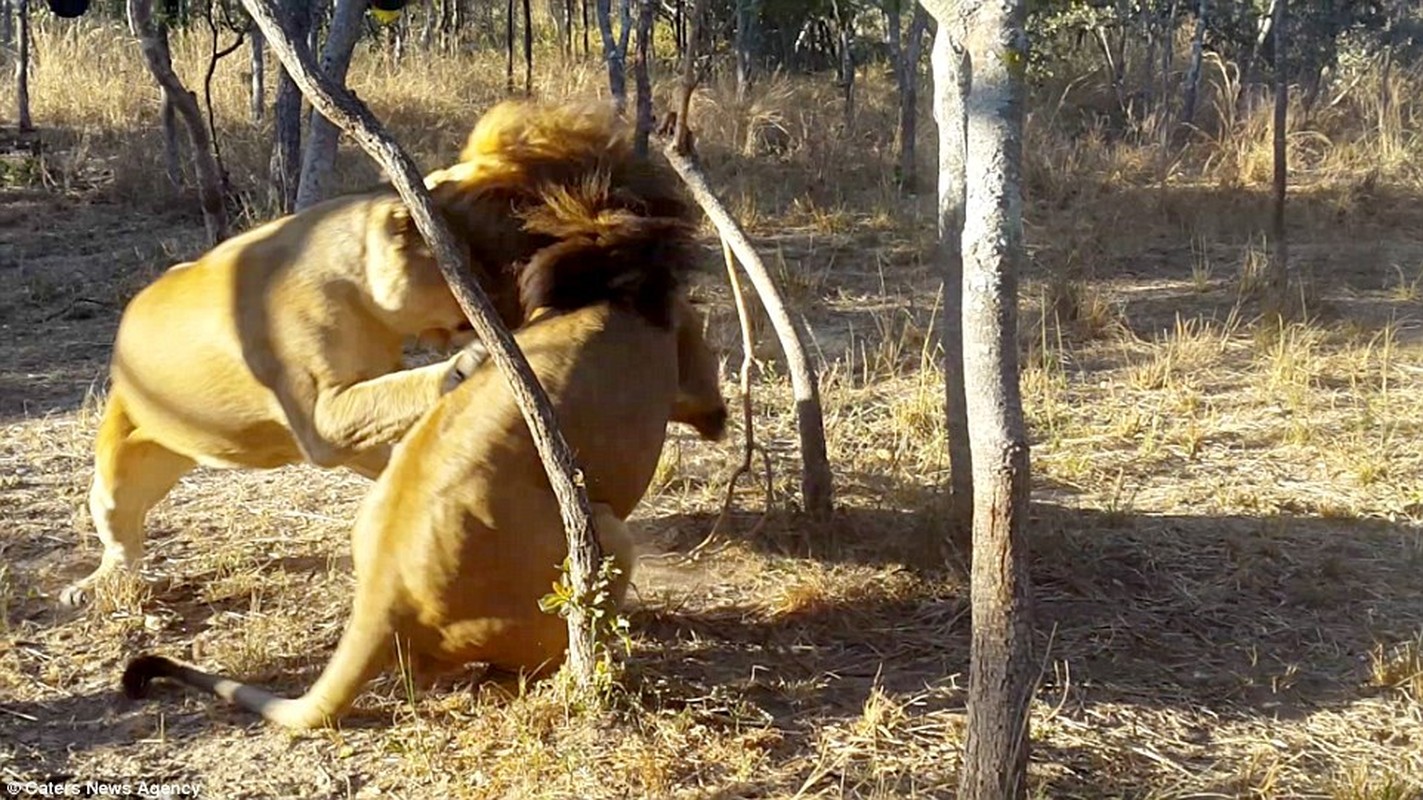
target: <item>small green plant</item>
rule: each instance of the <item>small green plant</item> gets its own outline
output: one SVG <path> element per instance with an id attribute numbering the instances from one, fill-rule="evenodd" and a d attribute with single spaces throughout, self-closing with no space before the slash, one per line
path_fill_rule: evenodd
<path id="1" fill-rule="evenodd" d="M 618 668 L 608 644 L 614 637 L 622 643 L 625 655 L 631 655 L 630 621 L 613 607 L 612 586 L 622 572 L 610 555 L 602 559 L 590 590 L 591 598 L 585 600 L 576 596 L 569 579 L 570 560 L 566 558 L 560 566 L 560 578 L 552 583 L 552 591 L 539 599 L 539 609 L 545 613 L 554 614 L 566 619 L 575 608 L 582 608 L 592 630 L 594 642 L 594 689 L 598 697 L 606 698 L 615 686 L 618 675 Z"/>

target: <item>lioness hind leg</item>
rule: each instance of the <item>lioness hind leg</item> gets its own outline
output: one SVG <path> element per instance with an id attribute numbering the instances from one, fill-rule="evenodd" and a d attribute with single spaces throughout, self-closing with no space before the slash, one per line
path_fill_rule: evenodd
<path id="1" fill-rule="evenodd" d="M 592 521 L 599 537 L 600 547 L 605 557 L 613 556 L 620 573 L 610 588 L 614 602 L 620 604 L 624 598 L 633 571 L 635 550 L 632 536 L 623 520 L 617 516 L 607 504 L 595 503 L 590 506 Z"/>
<path id="2" fill-rule="evenodd" d="M 96 532 L 104 548 L 99 567 L 87 577 L 64 589 L 59 600 L 67 606 L 81 605 L 87 601 L 95 585 L 119 569 L 137 570 L 142 555 L 144 542 L 144 521 L 149 510 L 166 495 L 181 477 L 195 466 L 195 461 L 144 438 L 123 409 L 121 402 L 114 395 L 106 407 L 95 444 L 95 471 L 89 497 L 89 506 Z"/>

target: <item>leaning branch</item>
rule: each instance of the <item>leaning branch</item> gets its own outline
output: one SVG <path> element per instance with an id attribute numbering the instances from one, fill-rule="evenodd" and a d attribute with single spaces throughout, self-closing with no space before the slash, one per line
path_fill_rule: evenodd
<path id="1" fill-rule="evenodd" d="M 273 8 L 272 0 L 242 0 L 286 70 L 316 110 L 353 138 L 386 171 L 434 254 L 441 272 L 510 388 L 530 430 L 559 505 L 569 544 L 569 578 L 576 598 L 591 598 L 592 576 L 602 555 L 593 530 L 582 475 L 557 424 L 548 398 L 509 331 L 498 320 L 491 302 L 470 276 L 467 253 L 459 246 L 442 218 L 436 214 L 430 196 L 412 159 L 393 139 L 364 104 L 316 68 L 313 57 L 303 41 L 292 35 Z M 569 643 L 568 666 L 578 686 L 589 687 L 593 674 L 593 634 L 584 603 L 568 604 Z"/>
<path id="2" fill-rule="evenodd" d="M 788 312 L 777 288 L 765 266 L 744 232 L 711 188 L 703 171 L 693 155 L 679 152 L 675 137 L 662 146 L 663 155 L 681 178 L 692 196 L 711 220 L 748 275 L 776 331 L 790 372 L 795 400 L 802 459 L 802 496 L 805 509 L 815 518 L 828 518 L 833 508 L 833 479 L 828 460 L 823 422 L 823 415 L 815 371 L 806 355 L 801 331 Z"/>

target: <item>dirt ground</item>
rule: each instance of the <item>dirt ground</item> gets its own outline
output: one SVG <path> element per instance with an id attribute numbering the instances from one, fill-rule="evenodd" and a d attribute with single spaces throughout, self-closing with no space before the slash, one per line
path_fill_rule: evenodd
<path id="1" fill-rule="evenodd" d="M 295 735 L 273 730 L 214 700 L 167 688 L 142 703 L 122 700 L 116 684 L 126 658 L 155 649 L 297 694 L 319 673 L 345 622 L 350 585 L 347 531 L 364 479 L 310 468 L 189 474 L 149 519 L 148 571 L 160 580 L 149 596 L 120 598 L 80 612 L 57 607 L 57 590 L 98 563 L 86 510 L 90 450 L 113 332 L 124 300 L 165 266 L 201 249 L 201 220 L 107 203 L 99 196 L 15 187 L 0 193 L 0 777 L 10 780 L 168 779 L 201 784 L 203 797 L 904 797 L 951 796 L 960 752 L 969 639 L 963 556 L 924 544 L 942 540 L 942 377 L 933 366 L 934 292 L 922 215 L 891 231 L 863 225 L 765 238 L 791 299 L 807 312 L 825 366 L 827 419 L 841 508 L 833 523 L 813 527 L 794 514 L 795 446 L 786 382 L 772 373 L 757 384 L 759 434 L 775 463 L 773 512 L 760 528 L 760 490 L 743 489 L 722 550 L 693 563 L 680 557 L 711 528 L 740 434 L 715 447 L 675 433 L 657 483 L 634 520 L 645 550 L 632 612 L 633 648 L 614 709 L 595 715 L 568 708 L 545 685 L 498 691 L 467 677 L 413 693 L 394 675 L 377 681 L 338 731 Z M 1033 713 L 1032 789 L 1036 797 L 1423 797 L 1423 549 L 1421 302 L 1407 287 L 1423 258 L 1419 228 L 1371 217 L 1325 234 L 1304 213 L 1297 253 L 1315 264 L 1320 320 L 1263 342 L 1232 316 L 1250 259 L 1249 243 L 1226 235 L 1202 249 L 1173 229 L 1096 253 L 1102 265 L 1075 321 L 1047 316 L 1037 278 L 1024 286 L 1024 388 L 1034 445 L 1033 572 L 1041 678 Z M 733 322 L 720 280 L 707 279 L 719 340 L 736 363 Z M 1063 242 L 1030 231 L 1038 260 Z M 1118 196 L 1103 216 L 1142 205 Z"/>

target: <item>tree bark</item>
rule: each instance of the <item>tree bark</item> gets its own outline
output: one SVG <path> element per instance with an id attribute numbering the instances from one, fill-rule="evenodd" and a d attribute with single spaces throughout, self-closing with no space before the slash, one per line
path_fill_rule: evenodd
<path id="1" fill-rule="evenodd" d="M 18 40 L 19 51 L 16 72 L 17 122 L 19 133 L 32 132 L 34 128 L 31 116 L 29 92 L 30 41 L 29 0 L 18 0 L 19 31 Z"/>
<path id="2" fill-rule="evenodd" d="M 13 7 L 10 0 L 0 0 L 0 53 L 7 58 L 14 43 L 14 22 Z"/>
<path id="3" fill-rule="evenodd" d="M 1289 299 L 1288 252 L 1285 224 L 1285 209 L 1287 185 L 1287 161 L 1286 138 L 1288 87 L 1285 71 L 1284 54 L 1286 46 L 1287 7 L 1286 0 L 1275 0 L 1272 10 L 1274 91 L 1273 136 L 1273 191 L 1272 244 L 1267 283 L 1262 308 L 1267 321 L 1277 324 L 1291 316 Z"/>
<path id="4" fill-rule="evenodd" d="M 831 5 L 836 24 L 838 40 L 838 65 L 839 85 L 843 93 L 845 122 L 848 127 L 851 123 L 854 115 L 854 98 L 855 64 L 852 50 L 853 32 L 852 16 L 843 6 L 842 0 L 831 0 Z"/>
<path id="5" fill-rule="evenodd" d="M 1010 800 L 1026 797 L 1029 713 L 1033 685 L 1027 534 L 1030 464 L 1020 393 L 1017 336 L 1017 273 L 1023 263 L 1021 165 L 1027 51 L 1025 0 L 990 0 L 978 3 L 969 16 L 965 42 L 972 73 L 965 108 L 965 220 L 963 236 L 964 370 L 972 456 L 975 491 L 971 585 L 972 640 L 965 754 L 959 796 L 969 800 Z"/>
<path id="6" fill-rule="evenodd" d="M 557 424 L 548 397 L 510 333 L 499 321 L 492 304 L 471 277 L 466 249 L 457 244 L 443 218 L 435 212 L 430 196 L 413 161 L 388 134 L 370 111 L 344 88 L 317 70 L 310 52 L 293 44 L 300 39 L 284 28 L 269 0 L 242 0 L 245 7 L 267 37 L 273 49 L 315 107 L 355 139 L 365 151 L 385 169 L 435 256 L 441 272 L 510 388 L 529 428 L 559 504 L 569 543 L 569 579 L 575 597 L 582 601 L 568 605 L 569 648 L 567 666 L 578 685 L 585 689 L 593 685 L 595 660 L 593 632 L 588 612 L 593 579 L 601 559 L 600 546 L 594 532 L 581 472 L 576 468 L 573 455 Z"/>
<path id="7" fill-rule="evenodd" d="M 174 104 L 168 98 L 165 93 L 161 101 L 160 116 L 160 124 L 163 142 L 163 151 L 166 177 L 174 190 L 182 189 L 183 181 L 179 138 Z"/>
<path id="8" fill-rule="evenodd" d="M 610 90 L 617 113 L 622 114 L 626 106 L 626 83 L 625 72 L 626 40 L 624 36 L 622 48 L 614 37 L 611 16 L 611 0 L 596 0 L 596 11 L 603 49 L 603 56 L 607 66 Z"/>
<path id="9" fill-rule="evenodd" d="M 522 0 L 523 48 L 523 52 L 525 64 L 525 95 L 532 96 L 532 76 L 533 66 L 532 43 L 532 30 L 530 0 Z"/>
<path id="10" fill-rule="evenodd" d="M 1192 124 L 1197 103 L 1200 78 L 1202 69 L 1204 37 L 1208 24 L 1209 0 L 1199 0 L 1196 29 L 1193 36 L 1191 58 L 1186 79 L 1180 124 L 1184 126 Z"/>
<path id="11" fill-rule="evenodd" d="M 917 95 L 919 68 L 923 36 L 929 16 L 923 6 L 916 2 L 907 35 L 907 40 L 902 43 L 896 59 L 896 73 L 899 84 L 899 119 L 897 141 L 897 161 L 900 186 L 910 192 L 917 191 L 918 182 L 916 145 L 917 135 Z"/>
<path id="12" fill-rule="evenodd" d="M 950 472 L 949 526 L 951 537 L 962 553 L 969 553 L 974 494 L 973 465 L 969 434 L 963 364 L 962 292 L 963 288 L 962 234 L 964 226 L 966 122 L 964 102 L 968 89 L 969 72 L 962 20 L 952 10 L 941 15 L 937 12 L 938 23 L 932 50 L 934 109 L 939 141 L 938 208 L 939 258 L 942 264 L 942 310 L 940 335 L 944 356 L 946 426 Z"/>
<path id="13" fill-rule="evenodd" d="M 311 114 L 307 134 L 295 207 L 299 211 L 326 199 L 337 155 L 340 131 L 330 120 L 319 114 Z M 336 0 L 331 23 L 322 51 L 320 67 L 323 73 L 335 83 L 344 86 L 355 46 L 363 31 L 367 0 Z"/>
<path id="14" fill-rule="evenodd" d="M 775 329 L 791 376 L 802 455 L 802 499 L 806 510 L 814 519 L 828 518 L 833 510 L 833 478 L 827 455 L 822 412 L 816 373 L 805 352 L 800 326 L 792 319 L 770 275 L 742 229 L 710 187 L 704 173 L 691 155 L 678 152 L 675 136 L 661 148 L 664 155 L 686 185 L 691 195 L 712 221 L 722 238 L 731 248 L 747 273 Z"/>
<path id="15" fill-rule="evenodd" d="M 636 50 L 633 68 L 636 94 L 635 151 L 642 156 L 648 155 L 649 142 L 653 121 L 653 102 L 649 71 L 649 63 L 655 14 L 655 0 L 638 0 L 639 5 Z"/>
<path id="16" fill-rule="evenodd" d="M 285 214 L 295 210 L 300 175 L 302 127 L 302 95 L 284 66 L 279 66 L 274 103 L 274 140 L 270 166 L 270 180 L 275 193 L 279 212 Z M 303 0 L 282 0 L 281 10 L 295 35 L 306 41 L 311 33 L 312 22 L 309 4 Z"/>
<path id="17" fill-rule="evenodd" d="M 515 7 L 514 0 L 506 0 L 506 23 L 505 28 L 506 62 L 506 94 L 512 95 L 515 89 L 514 69 L 515 47 Z"/>
<path id="18" fill-rule="evenodd" d="M 734 46 L 736 57 L 736 96 L 738 104 L 745 102 L 753 80 L 754 55 L 756 51 L 761 0 L 736 0 L 737 15 Z"/>
<path id="19" fill-rule="evenodd" d="M 151 17 L 151 0 L 126 0 L 131 31 L 137 36 L 149 70 L 161 88 L 166 102 L 171 103 L 186 128 L 192 151 L 195 171 L 199 186 L 199 198 L 210 245 L 227 238 L 227 214 L 222 189 L 221 172 L 217 164 L 208 130 L 203 120 L 195 95 L 184 87 L 173 69 L 165 30 L 155 26 Z"/>
<path id="20" fill-rule="evenodd" d="M 249 101 L 251 119 L 254 123 L 262 120 L 265 108 L 265 41 L 259 31 L 253 30 L 250 34 L 250 78 Z"/>

